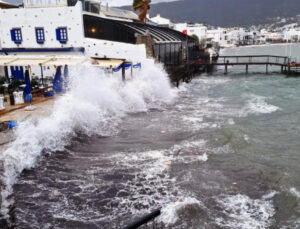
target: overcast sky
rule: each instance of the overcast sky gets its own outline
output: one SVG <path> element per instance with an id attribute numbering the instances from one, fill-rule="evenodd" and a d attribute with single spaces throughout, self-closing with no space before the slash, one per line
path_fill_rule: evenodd
<path id="1" fill-rule="evenodd" d="M 110 6 L 116 6 L 127 5 L 131 5 L 133 2 L 133 0 L 103 0 L 100 2 L 107 3 L 108 1 L 109 5 Z M 152 0 L 152 3 L 166 2 L 175 1 L 177 0 Z"/>

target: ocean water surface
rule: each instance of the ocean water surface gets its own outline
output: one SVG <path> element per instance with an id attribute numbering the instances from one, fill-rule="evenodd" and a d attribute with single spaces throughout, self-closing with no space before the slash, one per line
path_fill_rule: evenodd
<path id="1" fill-rule="evenodd" d="M 300 228 L 300 141 L 300 78 L 285 76 L 277 73 L 265 74 L 263 69 L 252 67 L 246 76 L 241 68 L 231 68 L 226 77 L 220 67 L 213 75 L 204 75 L 197 77 L 189 84 L 184 84 L 178 89 L 171 87 L 161 68 L 149 63 L 144 63 L 149 66 L 124 85 L 118 79 L 108 78 L 100 72 L 75 70 L 71 91 L 57 101 L 51 116 L 40 120 L 27 120 L 16 131 L 17 140 L 1 155 L 5 168 L 3 176 L 2 205 L 3 227 L 20 228 L 122 228 L 135 218 L 160 208 L 163 213 L 157 220 L 161 228 Z M 241 48 L 224 50 L 225 54 L 266 54 L 283 55 L 291 46 L 271 46 Z M 300 56 L 300 46 L 296 44 L 288 55 Z"/>

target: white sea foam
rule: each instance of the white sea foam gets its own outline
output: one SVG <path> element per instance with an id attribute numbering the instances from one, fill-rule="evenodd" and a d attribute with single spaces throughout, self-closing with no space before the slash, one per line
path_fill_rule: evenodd
<path id="1" fill-rule="evenodd" d="M 295 187 L 291 187 L 293 188 L 290 188 L 290 193 L 296 197 L 300 199 L 300 193 Z"/>
<path id="2" fill-rule="evenodd" d="M 263 201 L 264 200 L 268 200 L 272 199 L 275 195 L 279 194 L 279 192 L 273 190 L 268 193 L 262 196 Z"/>
<path id="3" fill-rule="evenodd" d="M 242 117 L 244 117 L 250 114 L 265 114 L 272 113 L 281 109 L 280 108 L 274 105 L 266 103 L 267 98 L 266 97 L 250 94 L 252 95 L 247 95 L 244 97 L 250 97 L 245 107 L 241 110 L 240 115 Z"/>
<path id="4" fill-rule="evenodd" d="M 208 155 L 206 151 L 206 141 L 202 140 L 199 140 L 195 141 L 187 141 L 180 143 L 182 144 L 174 145 L 172 148 L 170 152 L 173 157 L 171 159 L 177 162 L 188 163 L 196 162 L 197 161 L 201 161 L 206 162 L 208 159 Z"/>
<path id="5" fill-rule="evenodd" d="M 262 228 L 266 228 L 270 227 L 273 223 L 273 219 L 271 218 L 275 215 L 275 210 L 273 206 L 271 201 L 263 199 L 252 199 L 246 195 L 239 194 L 231 196 L 226 196 L 218 197 L 217 201 L 224 210 L 223 211 L 225 217 L 215 219 L 217 224 L 223 227 L 243 229 Z"/>
<path id="6" fill-rule="evenodd" d="M 161 210 L 161 215 L 159 218 L 159 220 L 165 224 L 167 226 L 171 226 L 173 225 L 180 219 L 178 214 L 179 212 L 188 208 L 191 209 L 189 208 L 200 209 L 203 204 L 198 200 L 194 198 L 190 197 L 187 197 L 177 201 L 169 204 Z"/>
<path id="7" fill-rule="evenodd" d="M 43 151 L 52 152 L 64 149 L 70 139 L 78 132 L 86 134 L 112 135 L 118 131 L 118 125 L 125 114 L 129 112 L 145 111 L 150 107 L 156 107 L 172 101 L 176 95 L 175 90 L 171 88 L 166 74 L 161 68 L 154 65 L 152 61 L 144 61 L 142 70 L 136 74 L 134 78 L 129 80 L 125 84 L 117 77 L 108 77 L 103 71 L 91 68 L 78 69 L 71 69 L 70 74 L 70 90 L 65 94 L 58 98 L 53 107 L 53 110 L 50 116 L 41 118 L 35 121 L 29 120 L 22 122 L 16 130 L 16 139 L 4 153 L 0 157 L 4 165 L 4 172 L 2 179 L 5 186 L 2 192 L 2 214 L 6 215 L 10 204 L 6 198 L 13 192 L 12 187 L 20 173 L 25 169 L 29 169 L 35 166 L 37 159 Z"/>
<path id="8" fill-rule="evenodd" d="M 163 213 L 162 222 L 166 222 L 168 224 L 167 220 L 176 221 L 177 213 L 180 209 L 186 207 L 184 206 L 198 205 L 200 202 L 192 198 L 186 198 L 187 194 L 182 191 L 176 183 L 177 182 L 176 178 L 170 177 L 169 172 L 173 165 L 179 163 L 183 163 L 204 162 L 208 160 L 208 155 L 204 152 L 201 151 L 205 148 L 205 141 L 201 140 L 191 142 L 185 141 L 168 149 L 126 153 L 122 152 L 108 156 L 113 163 L 111 167 L 112 171 L 106 171 L 106 173 L 114 172 L 114 167 L 125 169 L 134 176 L 133 180 L 124 183 L 124 188 L 120 192 L 130 193 L 130 195 L 120 197 L 116 196 L 110 201 L 118 203 L 118 209 L 115 209 L 116 212 L 110 216 L 105 216 L 106 218 L 124 214 L 138 215 L 142 213 L 141 209 L 138 209 L 134 206 L 141 206 L 148 210 L 154 207 L 163 207 Z M 169 219 L 168 215 L 172 215 L 173 220 Z M 174 210 L 172 213 L 173 205 L 175 206 Z M 108 219 L 113 221 L 113 218 Z"/>

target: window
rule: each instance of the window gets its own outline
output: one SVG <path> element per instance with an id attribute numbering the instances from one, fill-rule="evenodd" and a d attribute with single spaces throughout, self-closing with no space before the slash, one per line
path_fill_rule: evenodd
<path id="1" fill-rule="evenodd" d="M 15 29 L 11 29 L 11 36 L 12 42 L 13 40 L 15 44 L 21 44 L 22 42 L 22 33 L 20 28 L 13 28 Z"/>
<path id="2" fill-rule="evenodd" d="M 44 44 L 45 40 L 44 28 L 37 28 L 35 29 L 36 33 L 36 40 L 38 44 Z"/>
<path id="3" fill-rule="evenodd" d="M 63 44 L 66 44 L 68 39 L 67 30 L 67 28 L 65 27 L 60 27 L 62 28 L 57 28 L 56 31 L 56 36 L 58 41 Z"/>

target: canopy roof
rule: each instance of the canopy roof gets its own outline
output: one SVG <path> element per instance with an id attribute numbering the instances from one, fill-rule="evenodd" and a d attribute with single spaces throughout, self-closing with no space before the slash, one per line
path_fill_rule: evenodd
<path id="1" fill-rule="evenodd" d="M 185 35 L 184 34 L 169 28 L 163 27 L 154 26 L 149 24 L 136 23 L 130 22 L 118 22 L 132 29 L 137 33 L 142 35 L 146 35 L 149 34 L 154 38 L 154 42 L 158 43 L 163 42 L 178 42 L 187 41 L 187 39 L 191 40 L 193 39 Z"/>
<path id="2" fill-rule="evenodd" d="M 92 66 L 94 66 L 102 68 L 116 68 L 120 66 L 124 61 L 122 60 L 98 60 L 94 59 L 92 62 Z"/>
<path id="3" fill-rule="evenodd" d="M 138 16 L 132 11 L 117 8 L 105 7 L 101 7 L 101 12 L 107 17 L 117 18 L 126 19 L 135 20 L 139 20 Z"/>
<path id="4" fill-rule="evenodd" d="M 88 58 L 83 56 L 45 56 L 41 55 L 37 56 L 29 56 L 23 55 L 25 56 L 0 56 L 0 66 L 60 66 L 64 65 L 73 66 L 92 66 L 104 68 L 111 68 L 109 67 L 115 68 L 119 66 L 125 61 L 123 60 L 105 60 Z"/>
<path id="5" fill-rule="evenodd" d="M 136 37 L 139 35 L 150 35 L 153 39 L 154 43 L 175 43 L 192 42 L 196 42 L 193 38 L 173 29 L 135 22 L 124 21 L 120 20 L 114 20 L 93 15 L 84 14 L 83 19 L 84 17 L 85 36 L 87 37 L 105 40 L 115 41 L 136 44 Z"/>
<path id="6" fill-rule="evenodd" d="M 18 6 L 11 3 L 10 3 L 0 0 L 0 8 L 6 9 L 13 8 L 18 8 Z"/>

